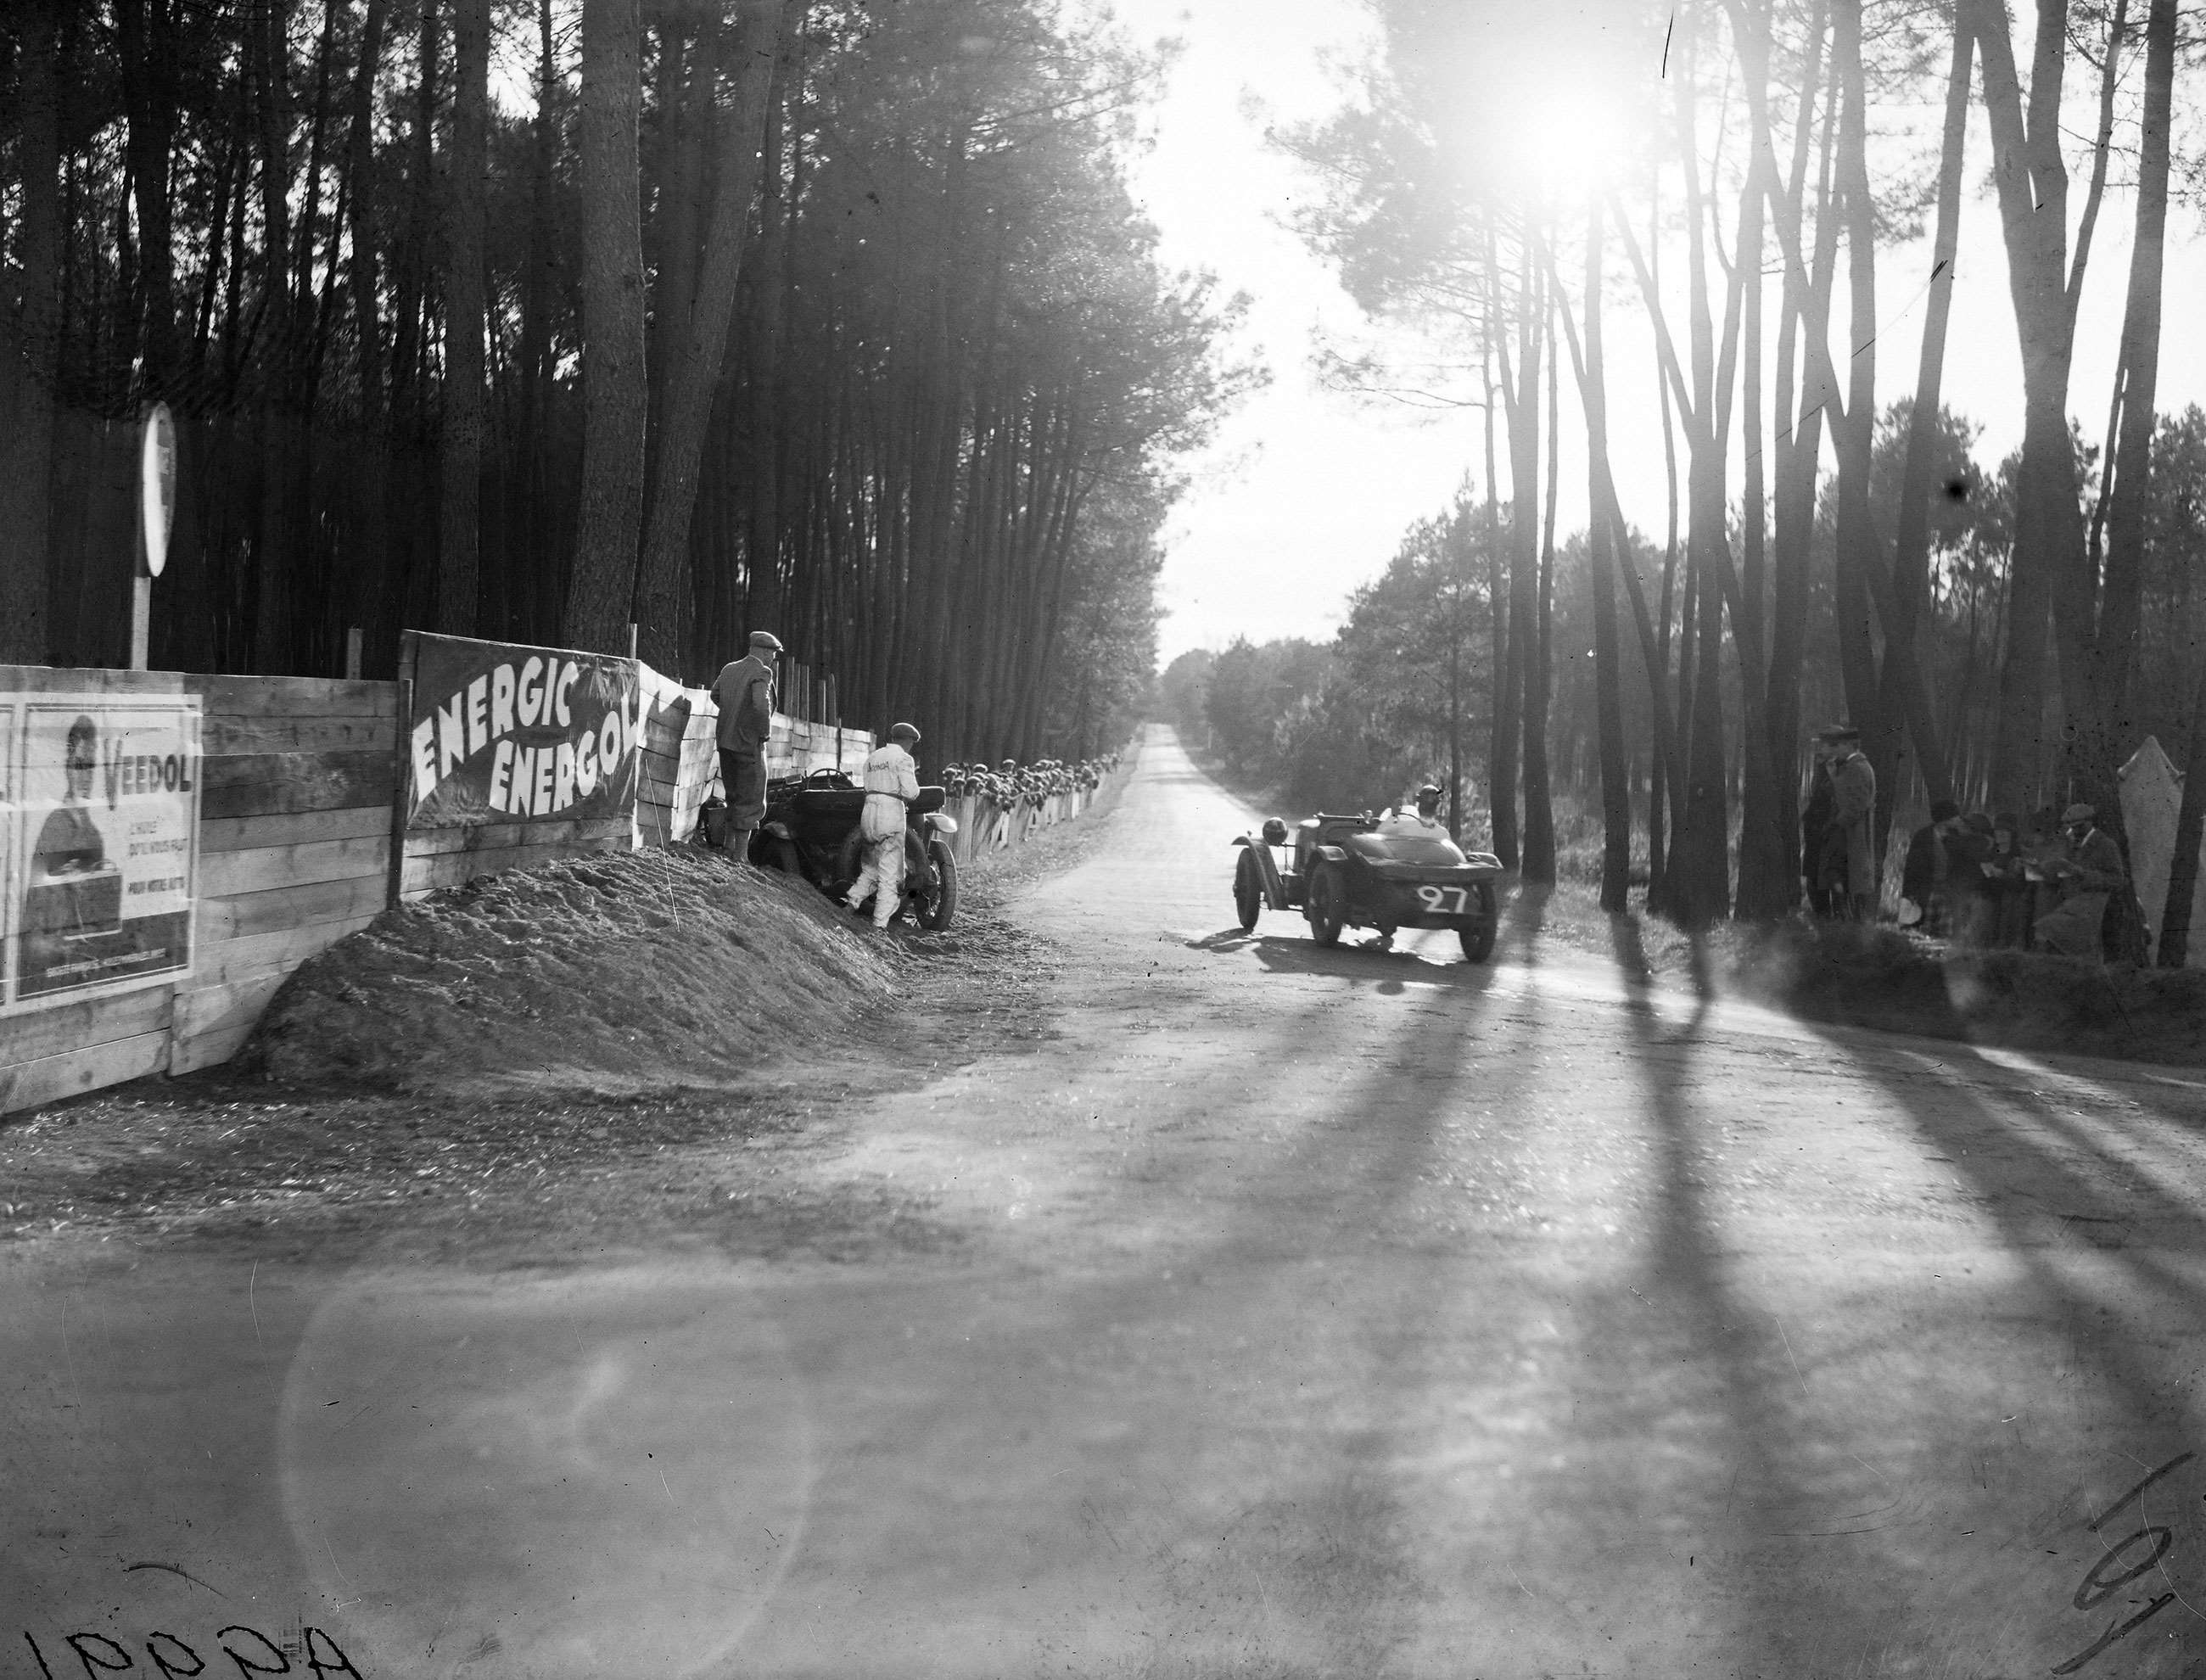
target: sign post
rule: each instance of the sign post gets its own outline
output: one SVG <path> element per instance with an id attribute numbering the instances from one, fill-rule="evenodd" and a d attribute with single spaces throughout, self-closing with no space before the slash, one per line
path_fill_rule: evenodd
<path id="1" fill-rule="evenodd" d="M 164 570 L 175 515 L 176 438 L 172 414 L 165 403 L 156 402 L 148 408 L 142 421 L 140 456 L 139 541 L 132 596 L 129 668 L 136 671 L 148 669 L 152 583 Z"/>

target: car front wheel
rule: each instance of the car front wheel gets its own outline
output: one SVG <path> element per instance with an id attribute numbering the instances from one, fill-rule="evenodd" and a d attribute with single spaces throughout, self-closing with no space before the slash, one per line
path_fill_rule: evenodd
<path id="1" fill-rule="evenodd" d="M 1318 870 L 1310 884 L 1306 912 L 1315 941 L 1321 946 L 1337 945 L 1347 920 L 1346 885 L 1337 868 L 1324 866 Z"/>
<path id="2" fill-rule="evenodd" d="M 1243 932 L 1252 932 L 1255 926 L 1266 898 L 1259 868 L 1252 851 L 1244 848 L 1241 852 L 1236 871 L 1233 894 L 1239 926 Z"/>

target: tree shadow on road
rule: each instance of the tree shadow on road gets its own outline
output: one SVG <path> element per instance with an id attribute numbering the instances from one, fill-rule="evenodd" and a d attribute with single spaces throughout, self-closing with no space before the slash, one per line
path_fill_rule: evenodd
<path id="1" fill-rule="evenodd" d="M 1857 1075 L 1891 1099 L 1936 1163 L 1952 1171 L 1978 1218 L 1989 1223 L 2021 1284 L 1970 1285 L 2000 1293 L 1971 1310 L 2018 1326 L 2010 1362 L 2028 1369 L 2049 1355 L 2059 1373 L 2026 1433 L 1994 1431 L 1949 1401 L 1954 1436 L 1945 1450 L 2004 1458 L 2005 1492 L 2043 1508 L 2042 1547 L 2061 1546 L 2089 1557 L 2146 1520 L 2141 1514 L 2095 1535 L 2094 1512 L 2144 1471 L 2182 1451 L 2206 1450 L 2206 1431 L 2191 1401 L 2206 1337 L 2206 1292 L 2197 1281 L 2206 1256 L 2206 1218 L 2155 1169 L 2177 1161 L 2196 1171 L 2195 1137 L 2171 1092 L 2166 1114 L 2124 1100 L 2104 1099 L 2098 1124 L 2083 1111 L 2096 1088 L 2051 1069 L 2019 1074 L 1963 1047 L 1929 1049 L 1817 1029 Z M 2048 1651 L 2055 1659 L 2082 1650 L 2132 1612 L 2071 1615 L 2064 1582 L 2057 1601 L 2031 1606 L 2071 1649 Z M 2163 1514 L 2177 1578 L 2195 1570 L 2206 1530 L 2197 1515 L 2195 1474 L 2175 1516 Z M 2174 1673 L 2183 1659 L 2167 1619 L 2125 1652 L 2133 1673 Z M 1976 1372 L 1925 1362 L 1929 1379 L 1964 1390 Z M 2131 1590 L 2141 1604 L 2169 1589 L 2164 1566 Z M 1994 1076 L 1994 1091 L 1955 1076 L 1953 1065 Z M 1916 1397 L 1918 1411 L 1936 1412 L 1939 1399 Z M 2029 1413 L 2027 1398 L 2015 1397 L 2002 1409 Z"/>
<path id="2" fill-rule="evenodd" d="M 1626 1011 L 1646 1020 L 1660 1020 L 1649 994 L 1654 986 L 1654 970 L 1645 953 L 1641 920 L 1637 913 L 1612 914 L 1609 925 L 1613 955 L 1627 990 Z M 1696 932 L 1690 934 L 1689 972 L 1695 1001 L 1693 1013 L 1686 1022 L 1660 1041 L 1679 1042 L 1699 1038 L 1717 998 L 1712 962 L 1706 934 Z"/>
<path id="3" fill-rule="evenodd" d="M 1714 988 L 1702 984 L 1690 1023 L 1673 1032 L 1645 998 L 1634 995 L 1624 1015 L 1640 1062 L 1654 1195 L 1649 1263 L 1643 1286 L 1590 1297 L 1578 1314 L 1588 1361 L 1614 1389 L 1626 1416 L 1639 1409 L 1645 1442 L 1661 1457 L 1704 1454 L 1712 1460 L 1696 1479 L 1703 1495 L 1695 1510 L 1664 1513 L 1717 1553 L 1726 1587 L 1710 1578 L 1702 1588 L 1709 1611 L 1727 1618 L 1715 1632 L 1738 1673 L 1842 1672 L 1828 1636 L 1833 1629 L 1861 1629 L 1860 1652 L 1873 1648 L 1873 1593 L 1856 1590 L 1809 1559 L 1797 1539 L 1821 1532 L 1802 1469 L 1815 1451 L 1792 1417 L 1787 1390 L 1796 1378 L 1781 1327 L 1750 1306 L 1736 1284 L 1708 1188 L 1717 1175 L 1720 1144 L 1696 1100 L 1696 1087 L 1706 1079 L 1700 1034 Z M 1617 960 L 1635 994 L 1649 982 L 1636 917 L 1611 920 Z M 1646 1365 L 1658 1359 L 1684 1391 L 1643 1380 Z"/>

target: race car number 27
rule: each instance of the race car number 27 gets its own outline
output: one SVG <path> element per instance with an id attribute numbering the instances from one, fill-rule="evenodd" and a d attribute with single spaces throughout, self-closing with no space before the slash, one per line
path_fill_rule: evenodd
<path id="1" fill-rule="evenodd" d="M 1465 890 L 1459 887 L 1425 885 L 1417 888 L 1418 897 L 1428 911 L 1434 914 L 1464 914 L 1468 903 L 1468 895 Z"/>

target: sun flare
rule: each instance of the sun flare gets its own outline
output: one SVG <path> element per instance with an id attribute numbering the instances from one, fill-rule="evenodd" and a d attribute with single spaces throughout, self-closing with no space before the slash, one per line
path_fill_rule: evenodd
<path id="1" fill-rule="evenodd" d="M 1509 26 L 1473 29 L 1458 40 L 1459 127 L 1455 139 L 1464 169 L 1512 196 L 1547 199 L 1579 198 L 1614 183 L 1631 170 L 1640 147 L 1635 109 L 1643 92 L 1616 63 L 1617 38 L 1567 19 L 1536 22 L 1521 16 Z"/>

